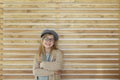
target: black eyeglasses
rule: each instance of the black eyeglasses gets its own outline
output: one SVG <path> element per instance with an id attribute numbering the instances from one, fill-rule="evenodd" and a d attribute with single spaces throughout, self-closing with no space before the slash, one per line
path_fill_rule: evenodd
<path id="1" fill-rule="evenodd" d="M 54 38 L 47 38 L 47 37 L 43 39 L 46 41 L 54 42 Z"/>

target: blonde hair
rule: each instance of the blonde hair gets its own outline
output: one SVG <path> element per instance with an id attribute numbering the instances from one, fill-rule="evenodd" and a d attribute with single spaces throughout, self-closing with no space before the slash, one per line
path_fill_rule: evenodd
<path id="1" fill-rule="evenodd" d="M 45 54 L 46 53 L 45 48 L 42 43 L 43 43 L 43 39 L 48 36 L 53 34 L 46 34 L 41 38 L 40 43 L 40 44 L 37 56 L 37 60 L 40 61 L 41 61 L 40 57 L 41 59 L 41 54 Z M 52 47 L 51 46 L 50 55 L 52 52 L 52 50 L 57 49 L 58 49 L 57 46 L 57 41 L 54 40 L 54 43 Z"/>

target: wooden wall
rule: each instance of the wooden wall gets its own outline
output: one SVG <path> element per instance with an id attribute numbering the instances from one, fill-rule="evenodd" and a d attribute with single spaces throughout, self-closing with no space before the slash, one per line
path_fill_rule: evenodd
<path id="1" fill-rule="evenodd" d="M 62 76 L 62 80 L 119 80 L 120 78 L 120 22 L 120 0 L 0 0 L 0 80 L 33 80 L 34 77 L 32 73 L 33 59 L 35 54 L 39 47 L 40 35 L 41 31 L 45 29 L 54 29 L 59 33 L 60 37 L 59 46 L 64 52 L 64 62 L 63 67 L 64 65 Z"/>

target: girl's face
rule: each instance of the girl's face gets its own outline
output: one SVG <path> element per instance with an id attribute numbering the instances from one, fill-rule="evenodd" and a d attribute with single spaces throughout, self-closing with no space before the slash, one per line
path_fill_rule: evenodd
<path id="1" fill-rule="evenodd" d="M 43 40 L 43 45 L 44 47 L 49 49 L 50 48 L 54 45 L 54 36 L 52 35 L 47 35 Z"/>

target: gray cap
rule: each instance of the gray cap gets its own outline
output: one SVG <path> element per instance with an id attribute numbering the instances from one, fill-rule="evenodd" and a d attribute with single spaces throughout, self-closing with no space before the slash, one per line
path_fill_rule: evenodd
<path id="1" fill-rule="evenodd" d="M 46 34 L 52 34 L 54 37 L 56 42 L 59 38 L 59 37 L 57 33 L 53 30 L 49 30 L 47 29 L 45 30 L 41 33 L 41 37 L 42 37 Z"/>

